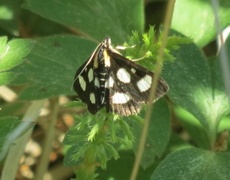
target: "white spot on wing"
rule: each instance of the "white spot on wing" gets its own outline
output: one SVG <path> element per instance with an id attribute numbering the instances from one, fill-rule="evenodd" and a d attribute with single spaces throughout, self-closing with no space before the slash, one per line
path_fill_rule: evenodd
<path id="1" fill-rule="evenodd" d="M 90 102 L 93 104 L 95 104 L 96 100 L 95 98 L 95 94 L 94 93 L 90 93 Z"/>
<path id="2" fill-rule="evenodd" d="M 117 72 L 117 77 L 121 82 L 128 83 L 131 81 L 130 75 L 124 68 L 120 68 Z"/>
<path id="3" fill-rule="evenodd" d="M 86 89 L 86 83 L 83 77 L 81 75 L 78 77 L 80 86 L 84 92 Z"/>
<path id="4" fill-rule="evenodd" d="M 105 87 L 108 88 L 112 88 L 114 84 L 114 81 L 112 77 L 109 77 L 109 80 L 108 78 L 105 84 Z"/>
<path id="5" fill-rule="evenodd" d="M 98 79 L 97 76 L 94 80 L 94 85 L 99 88 L 100 86 L 100 84 Z"/>
<path id="6" fill-rule="evenodd" d="M 88 72 L 88 79 L 90 83 L 93 79 L 93 69 L 91 67 Z"/>
<path id="7" fill-rule="evenodd" d="M 137 87 L 139 88 L 140 92 L 143 92 L 149 90 L 149 89 L 151 86 L 152 81 L 152 77 L 149 75 L 145 75 L 144 77 L 137 82 Z"/>
<path id="8" fill-rule="evenodd" d="M 130 99 L 130 96 L 124 93 L 120 93 L 119 92 L 115 93 L 112 97 L 112 103 L 115 104 L 123 104 L 127 103 Z"/>
<path id="9" fill-rule="evenodd" d="M 131 68 L 131 71 L 134 75 L 136 72 L 137 71 L 133 68 Z"/>

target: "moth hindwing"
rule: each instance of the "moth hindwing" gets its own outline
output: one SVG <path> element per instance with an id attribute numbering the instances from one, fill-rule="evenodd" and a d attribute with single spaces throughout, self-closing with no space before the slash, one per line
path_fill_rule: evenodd
<path id="1" fill-rule="evenodd" d="M 126 116 L 140 113 L 141 104 L 148 103 L 148 99 L 151 87 L 153 75 L 154 73 L 136 64 L 123 56 L 117 51 L 112 47 L 110 38 L 105 38 L 96 48 L 90 57 L 77 71 L 74 80 L 74 89 L 77 93 L 79 97 L 83 102 L 87 104 L 87 107 L 90 113 L 95 114 L 99 110 L 105 106 L 107 112 L 113 112 L 117 114 Z M 159 78 L 154 101 L 158 99 L 164 95 L 168 90 L 168 86 L 164 79 Z"/>

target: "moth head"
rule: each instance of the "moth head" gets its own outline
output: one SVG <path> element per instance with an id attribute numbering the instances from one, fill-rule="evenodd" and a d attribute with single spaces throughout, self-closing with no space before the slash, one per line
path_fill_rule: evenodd
<path id="1" fill-rule="evenodd" d="M 103 45 L 106 49 L 110 49 L 112 47 L 111 44 L 111 39 L 108 37 L 106 37 L 102 43 Z"/>

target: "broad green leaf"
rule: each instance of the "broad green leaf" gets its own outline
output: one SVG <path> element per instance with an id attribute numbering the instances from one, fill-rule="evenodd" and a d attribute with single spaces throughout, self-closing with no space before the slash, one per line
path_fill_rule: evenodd
<path id="1" fill-rule="evenodd" d="M 142 162 L 141 164 L 143 168 L 147 168 L 153 164 L 155 160 L 156 157 L 160 158 L 165 150 L 165 149 L 170 138 L 170 120 L 169 122 L 170 117 L 169 108 L 168 110 L 167 103 L 163 100 L 159 100 L 154 104 L 153 109 L 152 116 L 150 120 L 150 124 L 147 138 L 146 143 L 145 150 L 143 154 Z M 140 135 L 142 131 L 142 126 L 139 125 L 141 124 L 135 124 L 134 122 L 134 126 L 133 129 L 136 141 L 135 140 L 134 146 L 134 150 L 136 154 L 137 148 L 139 144 Z"/>
<path id="2" fill-rule="evenodd" d="M 75 72 L 84 61 L 86 61 L 92 52 L 96 45 L 96 44 L 84 39 L 73 36 L 54 36 L 52 37 L 44 38 L 37 40 L 34 44 L 34 48 L 26 58 L 23 64 L 14 68 L 10 71 L 1 73 L 1 78 L 15 85 L 24 84 L 28 86 L 20 94 L 20 98 L 25 99 L 39 99 L 43 98 L 56 96 L 61 95 L 66 95 L 75 94 L 72 89 L 72 85 L 74 78 Z"/>
<path id="3" fill-rule="evenodd" d="M 175 61 L 171 63 L 166 63 L 163 69 L 163 76 L 168 83 L 170 88 L 168 95 L 175 104 L 181 106 L 196 117 L 201 123 L 209 137 L 213 145 L 218 126 L 219 123 L 223 115 L 224 115 L 228 112 L 230 107 L 227 96 L 223 88 L 223 84 L 217 87 L 213 85 L 213 78 L 211 81 L 211 74 L 209 66 L 208 68 L 207 60 L 198 48 L 193 44 L 189 44 L 182 47 L 174 53 Z M 220 71 L 217 68 L 216 71 Z"/>
<path id="4" fill-rule="evenodd" d="M 29 53 L 33 47 L 34 43 L 32 40 L 28 40 L 18 39 L 12 40 L 7 43 L 7 38 L 5 37 L 0 37 L 0 73 L 4 71 L 6 71 L 22 63 L 25 59 L 25 58 Z M 0 84 L 1 82 L 1 75 L 0 77 Z"/>
<path id="5" fill-rule="evenodd" d="M 230 176 L 230 170 L 229 172 L 230 162 L 230 152 L 215 152 L 192 148 L 187 148 L 189 149 L 184 149 L 171 154 L 164 159 L 159 165 L 152 175 L 150 180 L 185 180 L 183 179 L 190 180 L 198 179 L 207 180 L 228 180 Z"/>
<path id="6" fill-rule="evenodd" d="M 199 47 L 202 47 L 212 41 L 216 36 L 216 32 L 214 16 L 213 9 L 209 0 L 197 0 L 193 1 L 189 0 L 177 0 L 175 6 L 172 22 L 172 28 L 185 35 L 188 37 L 190 37 L 197 43 Z M 221 28 L 222 29 L 228 25 L 230 24 L 230 1 L 228 0 L 221 0 L 223 1 L 218 1 L 219 5 L 219 8 L 217 7 L 219 15 L 219 19 Z"/>
<path id="7" fill-rule="evenodd" d="M 120 1 L 100 0 L 77 0 L 62 1 L 50 0 L 48 1 L 44 0 L 40 1 L 34 0 L 27 0 L 23 7 L 43 17 L 59 23 L 63 25 L 74 29 L 82 34 L 89 36 L 100 41 L 106 36 L 110 36 L 116 42 L 123 42 L 126 37 L 130 34 L 132 30 L 137 30 L 141 32 L 143 31 L 144 22 L 143 9 L 143 2 L 139 0 L 124 0 Z"/>
<path id="8" fill-rule="evenodd" d="M 134 154 L 130 151 L 122 151 L 119 153 L 120 157 L 118 160 L 114 160 L 108 161 L 108 164 L 106 170 L 98 169 L 99 176 L 98 179 L 103 180 L 107 180 L 111 179 L 118 180 L 123 180 L 130 179 L 131 174 L 135 158 Z M 152 172 L 152 168 L 146 169 L 148 170 L 142 170 L 144 169 L 140 167 L 137 179 L 138 180 L 144 179 L 142 180 L 149 179 L 150 177 Z"/>

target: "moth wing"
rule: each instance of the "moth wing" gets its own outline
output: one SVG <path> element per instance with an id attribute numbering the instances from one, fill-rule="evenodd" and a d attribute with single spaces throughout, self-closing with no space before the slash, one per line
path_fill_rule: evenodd
<path id="1" fill-rule="evenodd" d="M 148 103 L 148 100 L 152 82 L 153 72 L 150 71 L 138 65 L 126 58 L 117 53 L 111 52 L 110 55 L 112 66 L 111 70 L 110 75 L 115 81 L 114 86 L 110 90 L 110 109 L 114 112 L 123 115 L 127 116 L 133 114 L 138 114 L 141 108 L 140 105 L 144 103 Z M 168 86 L 161 77 L 158 81 L 155 98 L 154 101 L 158 99 L 164 95 L 168 90 Z M 123 71 L 117 72 L 122 69 Z"/>
<path id="2" fill-rule="evenodd" d="M 85 103 L 86 103 L 88 109 L 90 113 L 95 114 L 98 110 L 102 108 L 104 106 L 100 103 L 100 99 L 101 95 L 99 87 L 95 86 L 95 83 L 97 80 L 94 73 L 93 62 L 93 60 L 90 61 L 90 58 L 88 61 L 81 66 L 78 70 L 75 75 L 73 86 L 74 89 L 77 93 L 80 99 Z"/>

